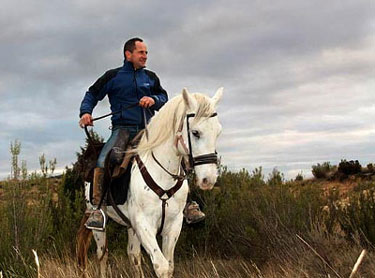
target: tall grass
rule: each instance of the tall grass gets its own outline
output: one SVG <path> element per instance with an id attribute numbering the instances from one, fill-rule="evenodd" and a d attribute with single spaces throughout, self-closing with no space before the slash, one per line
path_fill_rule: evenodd
<path id="1" fill-rule="evenodd" d="M 349 206 L 344 206 L 339 203 L 343 197 L 334 190 L 328 191 L 315 181 L 286 182 L 277 170 L 265 181 L 261 168 L 256 169 L 251 173 L 245 170 L 232 172 L 223 167 L 218 182 L 218 186 L 211 192 L 192 191 L 192 198 L 200 203 L 207 216 L 204 222 L 192 226 L 184 225 L 176 250 L 176 277 L 329 277 L 335 277 L 335 271 L 344 277 L 349 277 L 351 270 L 362 249 L 366 248 L 370 251 L 364 260 L 359 270 L 358 277 L 375 277 L 375 268 L 373 246 L 375 240 L 374 195 L 375 184 L 371 182 L 362 182 L 348 196 Z M 75 234 L 84 210 L 83 189 L 77 184 L 82 184 L 72 170 L 68 169 L 60 183 L 54 184 L 45 177 L 37 177 L 28 181 L 6 181 L 2 183 L 4 195 L 0 204 L 0 269 L 5 277 L 36 277 L 36 267 L 31 249 L 37 250 L 41 263 L 41 277 L 78 277 L 79 272 L 74 262 L 74 252 Z M 111 222 L 107 229 L 110 253 L 109 264 L 111 277 L 131 277 L 126 256 L 126 233 L 124 228 Z M 94 257 L 94 246 L 90 249 L 91 261 L 88 274 L 95 278 L 98 270 Z M 154 277 L 148 258 L 144 256 L 146 277 Z M 310 247 L 300 240 L 298 234 Z"/>

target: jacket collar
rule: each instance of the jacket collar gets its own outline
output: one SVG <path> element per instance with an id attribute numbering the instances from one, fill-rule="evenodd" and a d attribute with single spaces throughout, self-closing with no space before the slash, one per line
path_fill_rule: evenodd
<path id="1" fill-rule="evenodd" d="M 123 68 L 127 70 L 134 71 L 135 71 L 133 64 L 133 63 L 130 62 L 126 60 L 124 60 L 124 63 Z M 136 70 L 140 70 L 145 68 L 146 67 L 142 67 L 142 68 Z"/>

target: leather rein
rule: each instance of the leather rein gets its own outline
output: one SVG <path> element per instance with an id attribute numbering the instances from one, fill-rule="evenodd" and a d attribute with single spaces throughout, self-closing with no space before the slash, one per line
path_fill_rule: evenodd
<path id="1" fill-rule="evenodd" d="M 162 217 L 160 226 L 158 230 L 158 236 L 162 231 L 164 226 L 167 202 L 181 187 L 188 174 L 193 172 L 195 166 L 206 164 L 218 164 L 217 152 L 213 153 L 201 155 L 193 157 L 189 122 L 189 118 L 193 117 L 195 116 L 194 112 L 186 115 L 187 130 L 188 138 L 188 143 L 189 147 L 188 149 L 182 137 L 182 133 L 184 118 L 182 118 L 178 129 L 176 135 L 175 143 L 175 147 L 178 148 L 178 143 L 180 143 L 188 156 L 188 160 L 183 159 L 181 164 L 180 175 L 173 174 L 168 171 L 156 158 L 153 152 L 151 153 L 153 158 L 158 165 L 167 173 L 177 181 L 175 185 L 171 189 L 167 190 L 162 189 L 153 179 L 147 170 L 144 164 L 140 158 L 138 154 L 135 156 L 139 169 L 146 184 L 159 198 L 162 202 Z M 216 112 L 209 116 L 209 118 L 217 116 Z M 184 172 L 186 174 L 181 174 Z"/>
<path id="2" fill-rule="evenodd" d="M 206 164 L 217 164 L 218 162 L 217 152 L 197 156 L 193 157 L 190 131 L 189 118 L 195 117 L 195 113 L 190 113 L 186 115 L 186 119 L 188 139 L 188 148 L 186 145 L 183 138 L 182 133 L 184 118 L 181 119 L 174 143 L 177 150 L 179 142 L 188 156 L 188 159 L 182 159 L 180 173 L 179 175 L 170 173 L 156 158 L 152 151 L 152 157 L 160 167 L 177 181 L 175 185 L 171 189 L 167 190 L 162 189 L 152 178 L 144 164 L 141 160 L 138 154 L 135 157 L 139 168 L 143 178 L 148 187 L 157 195 L 162 202 L 162 215 L 161 224 L 157 233 L 161 235 L 165 221 L 165 209 L 168 204 L 167 202 L 182 186 L 183 182 L 187 177 L 187 175 L 193 172 L 195 166 Z M 111 204 L 120 217 L 127 225 L 132 226 L 129 220 L 116 205 L 110 190 L 108 190 Z M 95 153 L 94 142 L 86 126 L 84 129 L 90 145 L 92 145 Z M 93 119 L 93 121 L 99 120 L 114 114 L 120 113 L 123 109 L 122 110 L 107 114 Z M 143 108 L 143 113 L 145 124 L 146 133 L 145 134 L 148 140 L 148 133 L 146 121 L 145 111 Z M 99 204 L 100 207 L 107 192 L 105 192 L 102 197 Z M 124 108 L 127 109 L 137 106 L 139 104 L 137 103 Z M 217 116 L 216 112 L 209 116 L 210 118 Z"/>

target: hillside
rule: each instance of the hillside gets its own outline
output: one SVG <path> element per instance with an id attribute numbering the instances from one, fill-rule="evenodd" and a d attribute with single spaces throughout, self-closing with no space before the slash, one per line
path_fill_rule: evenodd
<path id="1" fill-rule="evenodd" d="M 233 172 L 223 167 L 214 191 L 206 192 L 192 189 L 192 198 L 200 203 L 207 217 L 203 223 L 184 226 L 176 248 L 176 275 L 188 278 L 192 270 L 197 277 L 325 277 L 329 274 L 334 277 L 334 272 L 340 273 L 341 277 L 349 277 L 353 265 L 360 252 L 365 248 L 370 251 L 360 268 L 359 277 L 373 277 L 375 273 L 374 256 L 372 252 L 375 241 L 374 197 L 375 185 L 372 175 L 363 175 L 364 171 L 337 178 L 337 167 L 329 170 L 325 178 L 302 179 L 298 176 L 296 181 L 285 181 L 281 173 L 274 171 L 266 180 L 260 168 L 250 173 L 245 170 Z M 77 180 L 77 174 L 70 168 L 62 178 L 48 179 L 41 177 L 19 182 L 13 181 L 3 181 L 0 185 L 0 224 L 2 228 L 2 239 L 0 243 L 0 268 L 6 277 L 35 277 L 35 269 L 31 249 L 36 249 L 42 260 L 46 262 L 42 268 L 45 277 L 78 277 L 79 271 L 72 260 L 75 251 L 75 236 L 84 208 L 81 184 Z M 123 227 L 111 222 L 107 228 L 111 263 L 114 277 L 130 277 L 127 271 L 125 242 L 127 237 Z M 97 268 L 95 264 L 90 267 L 92 273 L 96 272 Z M 95 253 L 92 245 L 90 253 L 92 260 Z M 304 243 L 297 235 L 309 244 Z"/>

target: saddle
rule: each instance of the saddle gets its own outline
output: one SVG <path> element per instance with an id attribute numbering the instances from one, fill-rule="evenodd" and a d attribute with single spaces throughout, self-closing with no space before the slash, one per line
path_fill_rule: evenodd
<path id="1" fill-rule="evenodd" d="M 119 140 L 119 149 L 115 149 L 116 145 L 116 143 L 114 148 L 115 150 L 114 152 L 110 152 L 110 158 L 111 164 L 115 166 L 114 167 L 112 173 L 112 178 L 116 179 L 120 177 L 125 173 L 127 169 L 132 167 L 128 167 L 130 163 L 135 156 L 134 149 L 138 146 L 139 142 L 142 137 L 144 130 L 141 130 L 132 140 L 128 145 L 126 141 L 126 143 Z M 119 136 L 121 139 L 121 132 L 125 132 L 127 131 L 124 130 L 120 131 L 120 136 Z M 127 135 L 127 138 L 129 138 L 129 135 Z M 120 151 L 118 152 L 116 154 L 116 151 Z"/>
<path id="2" fill-rule="evenodd" d="M 108 154 L 105 161 L 105 172 L 103 193 L 107 187 L 107 192 L 112 195 L 116 205 L 121 205 L 125 203 L 127 199 L 127 196 L 130 179 L 131 169 L 131 161 L 135 155 L 134 150 L 137 146 L 143 134 L 143 130 L 141 131 L 129 142 L 129 133 L 125 130 L 121 130 L 117 140 L 114 145 L 114 146 Z M 91 173 L 84 179 L 92 184 L 93 176 L 93 171 L 96 165 L 96 161 L 104 144 L 97 148 L 95 163 L 90 163 L 91 169 L 87 172 Z M 104 205 L 111 205 L 107 197 L 104 201 Z M 91 186 L 90 191 L 90 200 L 92 200 L 93 191 Z"/>

